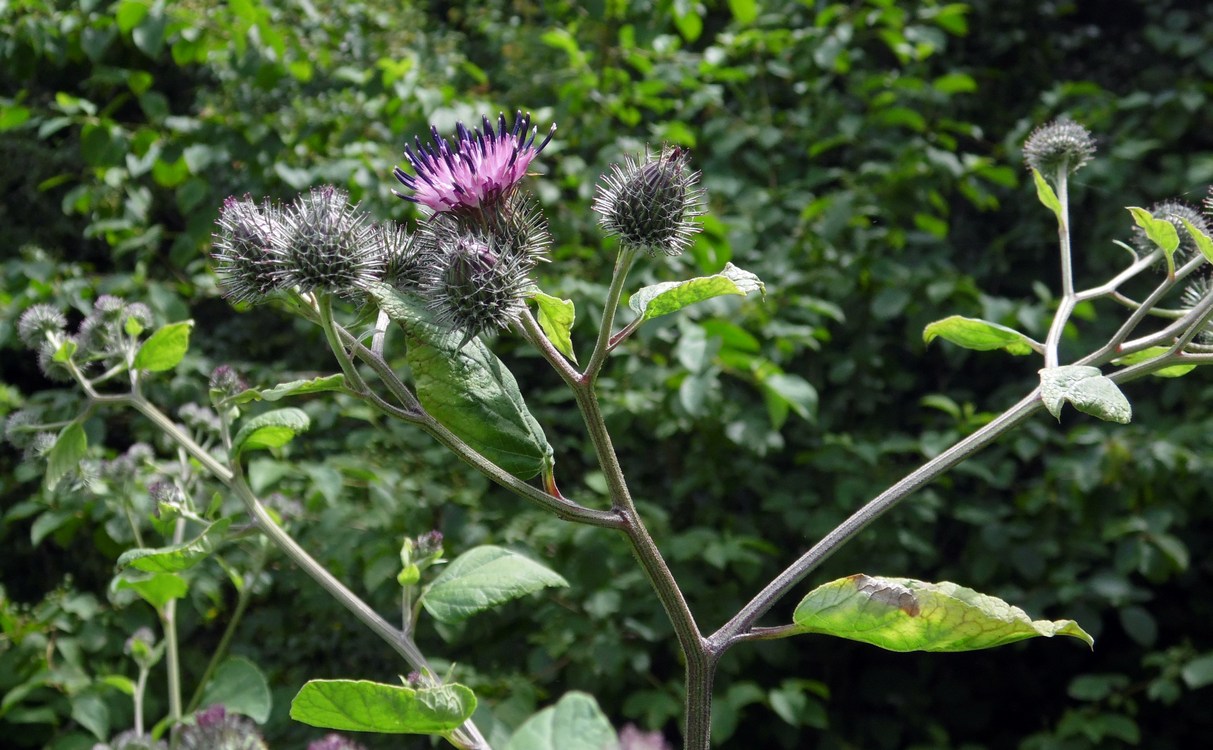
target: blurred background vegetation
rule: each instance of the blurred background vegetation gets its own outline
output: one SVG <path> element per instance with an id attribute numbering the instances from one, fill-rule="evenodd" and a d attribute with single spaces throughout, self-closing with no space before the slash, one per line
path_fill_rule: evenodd
<path id="1" fill-rule="evenodd" d="M 410 137 L 518 107 L 560 127 L 530 183 L 546 208 L 558 242 L 541 286 L 578 303 L 575 341 L 589 342 L 612 256 L 588 209 L 596 177 L 623 153 L 665 143 L 690 147 L 712 200 L 704 232 L 686 256 L 641 263 L 634 285 L 716 271 L 730 260 L 767 281 L 766 301 L 712 302 L 645 329 L 608 367 L 602 397 L 629 479 L 704 629 L 712 630 L 815 539 L 881 489 L 1015 401 L 1035 380 L 1036 361 L 920 343 L 924 324 L 951 314 L 987 317 L 1042 338 L 1056 291 L 1055 230 L 1025 177 L 1018 146 L 1034 126 L 1066 113 L 1094 131 L 1101 150 L 1071 189 L 1079 285 L 1098 284 L 1122 266 L 1131 223 L 1123 207 L 1177 198 L 1198 204 L 1213 176 L 1213 18 L 1185 0 L 1007 3 L 991 0 L 727 0 L 412 2 L 0 0 L 0 416 L 27 405 L 69 415 L 73 396 L 46 381 L 15 338 L 16 316 L 37 301 L 84 311 L 103 292 L 148 302 L 161 320 L 198 319 L 191 357 L 154 395 L 169 409 L 205 398 L 205 374 L 228 362 L 262 385 L 333 369 L 315 332 L 268 308 L 236 312 L 218 296 L 206 255 L 219 204 L 230 193 L 285 200 L 318 182 L 341 185 L 376 216 L 408 220 L 414 209 L 391 195 L 390 173 Z M 1094 654 L 1072 644 L 1035 641 L 993 651 L 939 656 L 890 654 L 857 644 L 808 638 L 739 647 L 721 665 L 714 730 L 722 747 L 1058 750 L 1195 747 L 1213 733 L 1207 686 L 1213 679 L 1209 549 L 1213 544 L 1210 377 L 1200 370 L 1184 379 L 1132 384 L 1134 424 L 1120 428 L 1068 411 L 1061 426 L 1041 417 L 917 495 L 824 565 L 816 583 L 856 572 L 956 581 L 1022 605 L 1035 617 L 1074 617 L 1098 639 Z M 451 554 L 485 541 L 529 550 L 571 580 L 571 588 L 421 636 L 425 651 L 449 657 L 505 726 L 571 689 L 592 691 L 612 719 L 676 734 L 681 675 L 670 630 L 620 537 L 555 521 L 475 477 L 412 430 L 381 424 L 348 402 L 318 398 L 305 404 L 315 428 L 287 452 L 254 462 L 253 481 L 301 501 L 303 544 L 386 613 L 395 610 L 393 576 L 401 537 L 441 528 Z M 133 674 L 121 644 L 152 612 L 112 605 L 106 587 L 124 540 L 109 491 L 41 491 L 42 461 L 0 451 L 0 735 L 14 747 L 90 748 L 96 731 L 130 727 L 129 698 L 105 686 L 105 674 Z M 270 674 L 277 703 L 265 731 L 273 747 L 302 747 L 317 734 L 287 719 L 288 700 L 309 676 L 392 680 L 404 667 L 297 571 L 272 559 L 232 647 Z M 542 362 L 505 335 L 497 342 L 557 449 L 562 489 L 588 502 L 602 490 L 572 405 Z M 222 569 L 200 570 L 181 613 L 186 677 L 198 677 L 235 603 Z M 87 425 L 100 459 L 153 436 L 131 415 L 101 414 Z M 1085 306 L 1064 347 L 1074 356 L 1117 324 L 1119 309 Z"/>

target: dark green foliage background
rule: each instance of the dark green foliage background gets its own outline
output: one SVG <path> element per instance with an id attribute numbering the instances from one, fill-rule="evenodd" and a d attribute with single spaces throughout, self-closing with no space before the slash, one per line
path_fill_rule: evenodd
<path id="1" fill-rule="evenodd" d="M 1055 232 L 1020 164 L 1019 145 L 1034 126 L 1066 112 L 1093 130 L 1101 149 L 1071 193 L 1079 285 L 1098 284 L 1122 266 L 1131 222 L 1123 208 L 1177 197 L 1198 203 L 1213 178 L 1213 21 L 1183 0 L 1082 2 L 687 2 L 300 3 L 12 0 L 0 4 L 0 280 L 0 415 L 27 403 L 70 415 L 70 399 L 44 380 L 15 338 L 16 317 L 42 300 L 82 310 L 103 291 L 149 302 L 162 321 L 197 318 L 192 355 L 154 394 L 167 408 L 205 398 L 205 373 L 227 361 L 262 385 L 332 370 L 318 336 L 270 308 L 237 313 L 219 298 L 205 258 L 217 208 L 229 193 L 283 199 L 323 181 L 344 187 L 374 215 L 402 219 L 416 214 L 389 193 L 405 139 L 517 106 L 560 126 L 531 183 L 547 210 L 558 243 L 541 285 L 578 303 L 574 342 L 590 342 L 612 255 L 588 209 L 596 177 L 623 153 L 665 143 L 690 147 L 712 200 L 704 234 L 683 258 L 642 262 L 634 284 L 718 271 L 729 259 L 767 281 L 767 300 L 714 302 L 648 325 L 603 377 L 604 407 L 634 490 L 703 627 L 711 631 L 799 553 L 861 503 L 1010 404 L 1033 385 L 1038 361 L 920 344 L 923 325 L 950 314 L 982 316 L 1043 337 L 1056 287 Z M 1069 643 L 1035 641 L 989 652 L 942 656 L 894 655 L 855 644 L 809 638 L 737 648 L 722 664 L 715 727 L 722 746 L 774 748 L 1182 748 L 1209 736 L 1210 661 L 1210 544 L 1210 378 L 1199 371 L 1181 380 L 1132 384 L 1134 423 L 1122 428 L 1068 412 L 1061 426 L 1040 417 L 894 511 L 818 571 L 817 582 L 860 571 L 959 582 L 1015 602 L 1036 616 L 1077 618 L 1098 639 L 1094 654 Z M 401 537 L 440 527 L 453 554 L 485 541 L 527 549 L 572 581 L 572 587 L 421 636 L 425 651 L 457 661 L 459 674 L 510 725 L 570 689 L 590 690 L 617 724 L 631 721 L 675 735 L 681 674 L 670 630 L 620 537 L 559 523 L 468 473 L 419 434 L 377 421 L 344 400 L 307 400 L 315 428 L 277 459 L 260 459 L 253 477 L 305 503 L 302 542 L 387 614 L 396 608 L 392 576 Z M 101 498 L 40 492 L 40 464 L 0 452 L 0 556 L 7 617 L 34 606 L 41 632 L 82 644 L 22 705 L 48 709 L 30 724 L 0 714 L 0 735 L 20 747 L 88 748 L 93 740 L 71 718 L 71 681 L 122 671 L 121 641 L 151 613 L 107 606 L 105 589 L 118 553 Z M 308 677 L 391 679 L 404 667 L 296 571 L 280 563 L 259 591 L 234 645 L 271 675 L 277 704 L 266 735 L 276 747 L 301 747 L 317 735 L 285 718 L 289 698 Z M 573 406 L 541 361 L 504 336 L 498 343 L 556 449 L 562 490 L 590 502 L 600 490 Z M 198 677 L 235 599 L 214 567 L 183 608 L 186 678 Z M 763 383 L 780 371 L 804 376 L 820 395 L 812 421 L 768 410 Z M 44 640 L 13 641 L 0 639 L 0 694 L 47 666 Z M 1064 350 L 1074 356 L 1117 325 L 1119 309 L 1084 306 Z M 131 414 L 89 421 L 90 438 L 112 453 L 149 434 Z M 106 692 L 115 732 L 129 725 L 129 700 Z"/>

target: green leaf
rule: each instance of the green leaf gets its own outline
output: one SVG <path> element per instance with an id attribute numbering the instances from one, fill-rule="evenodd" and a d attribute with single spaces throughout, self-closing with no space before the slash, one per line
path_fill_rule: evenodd
<path id="1" fill-rule="evenodd" d="M 143 599 L 154 607 L 157 611 L 161 611 L 170 600 L 183 598 L 188 591 L 188 585 L 184 578 L 174 573 L 159 573 L 146 577 L 135 578 L 125 574 L 115 579 L 114 588 L 118 590 L 132 590 Z"/>
<path id="2" fill-rule="evenodd" d="M 269 717 L 272 706 L 272 696 L 265 676 L 254 663 L 243 657 L 235 656 L 227 659 L 221 663 L 204 689 L 200 706 L 222 704 L 228 712 L 247 716 L 259 724 L 264 724 Z"/>
<path id="3" fill-rule="evenodd" d="M 1130 422 L 1132 414 L 1130 403 L 1113 381 L 1102 375 L 1097 368 L 1089 366 L 1069 365 L 1040 370 L 1042 399 L 1047 410 L 1059 421 L 1062 407 L 1067 400 L 1078 410 L 1104 420 L 1125 424 Z"/>
<path id="4" fill-rule="evenodd" d="M 758 18 L 758 8 L 755 0 L 728 0 L 728 5 L 733 16 L 737 23 L 744 26 L 752 24 Z"/>
<path id="5" fill-rule="evenodd" d="M 188 350 L 190 333 L 194 321 L 188 320 L 163 326 L 154 333 L 143 343 L 134 360 L 134 368 L 156 372 L 171 370 L 179 363 Z"/>
<path id="6" fill-rule="evenodd" d="M 233 455 L 238 455 L 245 450 L 281 447 L 292 440 L 294 436 L 307 430 L 310 425 L 310 420 L 305 412 L 297 408 L 290 407 L 267 412 L 252 418 L 244 422 L 233 440 Z"/>
<path id="7" fill-rule="evenodd" d="M 1213 263 L 1213 240 L 1207 235 L 1185 218 L 1177 217 L 1186 229 L 1201 253 L 1208 260 Z"/>
<path id="8" fill-rule="evenodd" d="M 459 334 L 435 325 L 423 306 L 384 284 L 373 284 L 368 291 L 383 312 L 404 328 L 408 344 L 407 359 L 413 374 L 417 395 L 423 407 L 453 433 L 488 459 L 520 479 L 532 479 L 553 464 L 553 451 L 541 427 L 527 408 L 514 377 L 502 362 L 477 338 L 464 342 Z"/>
<path id="9" fill-rule="evenodd" d="M 477 701 L 472 691 L 464 685 L 450 684 L 435 688 L 416 689 L 364 681 L 342 680 L 312 680 L 305 684 L 292 701 L 290 716 L 297 721 L 313 726 L 344 731 L 359 731 L 396 734 L 443 734 L 457 728 L 474 712 Z"/>
<path id="10" fill-rule="evenodd" d="M 575 320 L 575 310 L 573 301 L 555 297 L 536 290 L 530 297 L 538 306 L 538 321 L 547 338 L 559 352 L 575 363 L 577 362 L 571 343 L 571 329 Z"/>
<path id="11" fill-rule="evenodd" d="M 777 373 L 769 376 L 762 380 L 762 384 L 767 394 L 783 402 L 804 420 L 810 421 L 814 418 L 818 402 L 818 394 L 815 388 L 803 378 L 795 374 Z"/>
<path id="12" fill-rule="evenodd" d="M 71 718 L 89 731 L 98 739 L 103 741 L 108 738 L 110 726 L 110 716 L 107 705 L 102 696 L 90 690 L 71 696 Z"/>
<path id="13" fill-rule="evenodd" d="M 459 622 L 476 613 L 547 587 L 564 587 L 568 585 L 566 580 L 548 568 L 516 552 L 495 546 L 487 545 L 474 548 L 461 555 L 448 565 L 423 592 L 421 602 L 427 611 L 440 622 L 449 623 Z"/>
<path id="14" fill-rule="evenodd" d="M 53 490 L 61 479 L 78 466 L 80 460 L 87 454 L 87 437 L 82 425 L 78 422 L 72 422 L 61 431 L 48 456 L 47 467 L 44 477 L 44 486 L 49 490 Z"/>
<path id="15" fill-rule="evenodd" d="M 1149 348 L 1113 360 L 1112 364 L 1120 366 L 1126 366 L 1150 360 L 1165 354 L 1170 350 L 1166 347 L 1158 346 Z M 1157 377 L 1172 378 L 1180 377 L 1195 369 L 1197 365 L 1180 364 L 1163 368 L 1150 374 Z"/>
<path id="16" fill-rule="evenodd" d="M 1164 218 L 1155 218 L 1150 211 L 1139 207 L 1127 207 L 1133 217 L 1136 224 L 1144 230 L 1148 238 L 1164 251 L 1169 275 L 1174 275 L 1174 263 L 1173 256 L 1180 243 L 1177 230 L 1172 222 Z"/>
<path id="17" fill-rule="evenodd" d="M 592 696 L 579 692 L 569 692 L 564 695 L 556 705 L 546 708 L 527 719 L 517 730 L 503 750 L 600 750 L 617 747 L 618 739 L 612 726 Z"/>
<path id="18" fill-rule="evenodd" d="M 1194 690 L 1213 684 L 1213 651 L 1196 658 L 1184 665 L 1181 671 L 1182 679 L 1189 689 Z"/>
<path id="19" fill-rule="evenodd" d="M 156 573 L 175 572 L 187 569 L 209 556 L 224 539 L 224 534 L 231 523 L 231 518 L 223 518 L 208 526 L 194 539 L 180 544 L 159 548 L 137 548 L 126 551 L 118 559 L 116 565 L 120 570 L 129 566 L 142 571 Z"/>
<path id="20" fill-rule="evenodd" d="M 1032 167 L 1033 176 L 1038 198 L 1042 204 L 1053 212 L 1060 222 L 1062 219 L 1062 211 L 1060 202 L 1053 189 L 1039 171 Z"/>
<path id="21" fill-rule="evenodd" d="M 745 296 L 756 291 L 765 294 L 765 286 L 757 276 L 727 263 L 719 274 L 677 282 L 665 282 L 642 288 L 629 298 L 629 307 L 639 315 L 642 322 L 680 310 L 695 303 L 723 295 L 736 295 Z"/>
<path id="22" fill-rule="evenodd" d="M 343 374 L 337 374 L 309 379 L 292 381 L 280 384 L 268 389 L 261 389 L 251 388 L 234 395 L 227 401 L 231 404 L 238 405 L 258 400 L 271 401 L 276 401 L 286 397 L 321 392 L 340 391 L 345 387 Z"/>
<path id="23" fill-rule="evenodd" d="M 958 652 L 990 648 L 1034 637 L 1071 636 L 1093 646 L 1093 639 L 1073 621 L 1031 620 L 1024 611 L 1001 600 L 949 582 L 930 583 L 909 579 L 874 577 L 857 574 L 822 585 L 805 596 L 794 611 L 793 620 L 801 632 L 825 634 L 868 643 L 892 651 Z"/>
<path id="24" fill-rule="evenodd" d="M 940 338 L 967 349 L 982 351 L 1001 349 L 1015 355 L 1025 355 L 1043 351 L 1042 345 L 1014 329 L 988 321 L 956 315 L 930 323 L 926 326 L 923 333 L 924 344 L 929 344 L 936 338 Z"/>

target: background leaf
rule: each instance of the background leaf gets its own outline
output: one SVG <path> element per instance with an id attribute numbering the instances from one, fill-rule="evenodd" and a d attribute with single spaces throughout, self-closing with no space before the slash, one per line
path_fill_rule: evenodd
<path id="1" fill-rule="evenodd" d="M 569 692 L 564 695 L 557 704 L 544 709 L 528 719 L 515 732 L 504 750 L 600 750 L 614 747 L 618 741 L 613 727 L 602 713 L 593 697 L 581 692 Z"/>

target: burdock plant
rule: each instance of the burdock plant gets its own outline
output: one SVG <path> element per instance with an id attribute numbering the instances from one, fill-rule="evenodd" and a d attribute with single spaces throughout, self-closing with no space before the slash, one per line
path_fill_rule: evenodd
<path id="1" fill-rule="evenodd" d="M 22 446 L 57 430 L 47 461 L 48 488 L 70 476 L 89 449 L 82 421 L 100 407 L 131 407 L 158 426 L 187 460 L 151 486 L 160 528 L 171 528 L 173 544 L 159 548 L 140 542 L 120 559 L 119 584 L 136 589 L 160 614 L 164 633 L 140 651 L 145 670 L 153 642 L 163 642 L 169 669 L 169 717 L 183 747 L 261 747 L 248 720 L 211 711 L 186 718 L 198 701 L 183 705 L 171 606 L 145 587 L 146 576 L 195 564 L 251 523 L 409 664 L 398 684 L 316 679 L 302 686 L 291 705 L 293 719 L 327 729 L 432 734 L 464 749 L 489 747 L 472 716 L 478 700 L 453 672 L 436 673 L 412 637 L 428 619 L 450 625 L 544 587 L 567 585 L 561 575 L 518 553 L 490 545 L 461 550 L 448 561 L 440 532 L 425 529 L 400 547 L 400 622 L 389 622 L 304 551 L 282 524 L 285 513 L 271 512 L 246 480 L 249 453 L 283 446 L 311 424 L 297 408 L 254 408 L 299 394 L 338 392 L 426 433 L 499 486 L 564 520 L 623 535 L 666 615 L 684 660 L 685 702 L 683 748 L 708 749 L 716 666 L 727 650 L 811 634 L 852 639 L 895 651 L 969 651 L 1036 637 L 1067 636 L 1093 645 L 1091 637 L 1073 620 L 1034 620 L 1022 609 L 956 584 L 857 573 L 803 591 L 788 620 L 768 622 L 774 606 L 802 588 L 825 559 L 904 499 L 1044 409 L 1060 420 L 1065 404 L 1100 419 L 1128 423 L 1133 411 L 1120 385 L 1151 374 L 1176 376 L 1213 360 L 1208 331 L 1213 305 L 1208 273 L 1213 247 L 1205 217 L 1176 203 L 1129 209 L 1137 228 L 1125 269 L 1103 284 L 1080 290 L 1074 282 L 1068 179 L 1094 156 L 1094 139 L 1082 125 L 1063 119 L 1034 131 L 1023 149 L 1039 198 L 1057 221 L 1061 275 L 1059 303 L 1044 342 L 993 322 L 953 315 L 929 324 L 923 335 L 971 349 L 1042 358 L 1039 378 L 1016 404 L 890 486 L 801 553 L 716 630 L 706 633 L 647 527 L 603 419 L 597 392 L 603 366 L 641 325 L 710 298 L 766 291 L 758 277 L 727 263 L 717 274 L 634 289 L 617 326 L 630 269 L 643 256 L 677 255 L 690 247 L 707 203 L 688 151 L 676 146 L 648 150 L 609 167 L 592 205 L 617 252 L 595 339 L 579 355 L 572 338 L 575 303 L 543 293 L 536 272 L 553 242 L 545 219 L 525 189 L 525 177 L 556 128 L 539 143 L 529 115 L 516 114 L 510 126 L 504 116 L 414 142 L 394 176 L 424 214 L 415 227 L 373 222 L 336 187 L 318 187 L 285 206 L 232 198 L 221 208 L 213 256 L 222 291 L 235 303 L 272 304 L 321 328 L 336 363 L 334 374 L 310 380 L 248 386 L 229 368 L 216 369 L 209 384 L 210 404 L 168 416 L 143 394 L 144 381 L 178 366 L 189 346 L 190 321 L 152 328 L 146 307 L 104 296 L 73 334 L 59 310 L 35 306 L 20 320 L 19 334 L 53 372 L 77 381 L 88 399 L 76 420 L 47 426 L 32 412 L 10 419 L 6 432 Z M 491 350 L 486 333 L 516 334 L 539 353 L 568 387 L 588 434 L 610 501 L 603 506 L 557 487 L 558 456 L 508 368 Z M 543 747 L 664 748 L 664 738 L 628 727 L 619 735 L 588 696 L 572 692 L 519 726 L 503 750 Z M 1059 344 L 1077 304 L 1116 303 L 1126 311 L 1121 325 L 1104 344 L 1078 357 L 1066 357 Z M 204 473 L 242 501 L 243 513 L 232 516 L 222 503 L 195 504 L 190 490 Z M 1140 299 L 1130 296 L 1128 282 L 1155 269 L 1166 270 Z M 389 353 L 402 347 L 408 375 L 403 378 Z M 335 736 L 315 746 L 348 747 Z M 561 478 L 564 489 L 579 484 L 575 476 Z"/>

